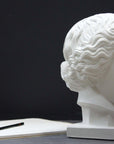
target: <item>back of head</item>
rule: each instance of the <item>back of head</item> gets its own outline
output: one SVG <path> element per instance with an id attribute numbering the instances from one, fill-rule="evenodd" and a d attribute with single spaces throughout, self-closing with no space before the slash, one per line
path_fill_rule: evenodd
<path id="1" fill-rule="evenodd" d="M 63 80 L 65 80 L 67 87 L 68 87 L 73 91 L 79 91 L 84 88 L 88 86 L 94 87 L 102 78 L 106 72 L 108 67 L 110 66 L 114 51 L 114 14 L 108 13 L 103 13 L 105 14 L 100 14 L 89 17 L 82 20 L 75 24 L 70 30 L 67 35 L 65 39 L 63 52 L 64 54 L 65 61 L 61 65 L 61 73 Z"/>

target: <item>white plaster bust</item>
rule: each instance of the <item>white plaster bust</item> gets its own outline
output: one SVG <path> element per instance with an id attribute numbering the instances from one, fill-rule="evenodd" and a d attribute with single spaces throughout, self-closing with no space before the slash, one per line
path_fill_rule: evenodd
<path id="1" fill-rule="evenodd" d="M 110 13 L 105 13 L 103 14 L 98 14 L 84 19 L 75 24 L 70 30 L 67 35 L 65 39 L 63 51 L 64 56 L 65 60 L 61 65 L 61 73 L 62 79 L 66 82 L 66 86 L 71 90 L 75 92 L 79 92 L 78 101 L 77 100 L 78 105 L 80 105 L 82 109 L 83 120 L 82 124 L 89 126 L 93 125 L 97 127 L 114 127 L 114 14 Z"/>

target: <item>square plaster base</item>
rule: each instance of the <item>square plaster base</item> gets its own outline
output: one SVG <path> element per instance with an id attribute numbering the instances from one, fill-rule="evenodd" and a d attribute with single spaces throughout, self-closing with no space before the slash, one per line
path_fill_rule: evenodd
<path id="1" fill-rule="evenodd" d="M 77 138 L 81 138 L 96 139 L 101 139 L 110 140 L 114 140 L 114 127 L 109 127 L 111 128 L 107 127 L 99 127 L 89 126 L 85 126 L 81 124 L 75 124 L 73 125 L 68 127 L 67 130 L 67 136 L 70 137 Z"/>

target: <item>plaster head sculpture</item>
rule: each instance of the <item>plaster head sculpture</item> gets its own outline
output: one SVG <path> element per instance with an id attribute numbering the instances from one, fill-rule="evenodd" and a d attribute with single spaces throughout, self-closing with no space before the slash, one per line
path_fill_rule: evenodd
<path id="1" fill-rule="evenodd" d="M 77 100 L 78 105 L 80 105 L 82 109 L 83 123 L 81 124 L 90 126 L 91 125 L 105 127 L 103 126 L 112 127 L 114 126 L 114 14 L 110 13 L 105 13 L 103 14 L 98 14 L 84 19 L 75 24 L 70 30 L 67 35 L 65 39 L 63 51 L 64 56 L 65 60 L 61 65 L 61 73 L 62 79 L 66 82 L 66 86 L 71 90 L 75 92 L 79 92 L 78 101 Z"/>

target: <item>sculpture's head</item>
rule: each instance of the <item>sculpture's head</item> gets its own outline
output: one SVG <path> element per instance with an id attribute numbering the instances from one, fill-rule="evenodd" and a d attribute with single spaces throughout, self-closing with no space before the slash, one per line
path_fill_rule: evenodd
<path id="1" fill-rule="evenodd" d="M 67 87 L 69 87 L 72 91 L 79 92 L 89 86 L 93 88 L 97 88 L 100 92 L 106 95 L 109 95 L 110 90 L 112 94 L 112 95 L 108 97 L 112 98 L 113 96 L 113 103 L 114 101 L 114 71 L 114 20 L 114 14 L 108 13 L 105 14 L 100 14 L 89 17 L 82 20 L 75 24 L 68 33 L 65 39 L 63 52 L 64 54 L 65 61 L 61 64 L 61 74 L 63 79 L 66 83 Z"/>

